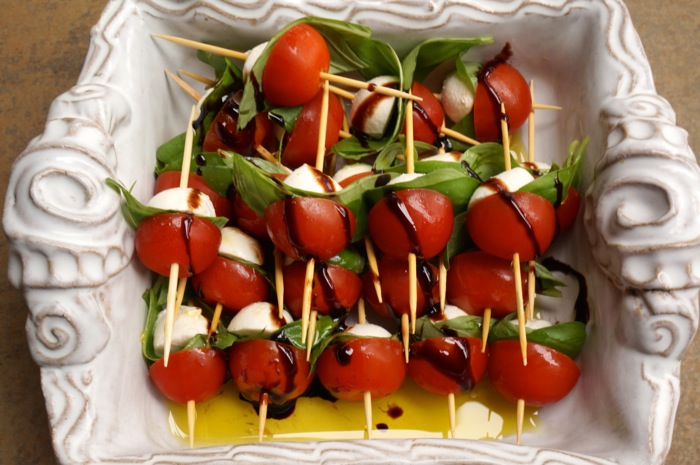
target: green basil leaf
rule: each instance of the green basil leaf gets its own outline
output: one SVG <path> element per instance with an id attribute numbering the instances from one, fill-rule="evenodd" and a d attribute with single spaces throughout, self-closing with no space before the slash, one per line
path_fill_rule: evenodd
<path id="1" fill-rule="evenodd" d="M 284 123 L 284 128 L 285 132 L 290 133 L 293 131 L 295 125 L 303 106 L 295 106 L 293 107 L 276 107 L 269 110 L 269 113 L 273 114 L 281 118 Z"/>
<path id="2" fill-rule="evenodd" d="M 245 203 L 260 216 L 264 216 L 265 209 L 271 204 L 286 197 L 287 193 L 278 181 L 262 169 L 245 158 L 235 153 L 231 153 L 233 180 L 233 184 L 238 194 Z"/>
<path id="3" fill-rule="evenodd" d="M 209 338 L 207 334 L 197 334 L 190 339 L 181 350 L 183 351 L 185 350 L 207 348 L 208 346 L 208 342 Z"/>
<path id="4" fill-rule="evenodd" d="M 472 315 L 466 315 L 446 320 L 440 320 L 435 322 L 435 326 L 441 331 L 446 334 L 462 337 L 481 339 L 482 335 L 482 330 L 483 320 L 481 317 Z"/>
<path id="5" fill-rule="evenodd" d="M 327 263 L 342 267 L 358 275 L 364 272 L 366 265 L 366 260 L 363 254 L 361 254 L 353 248 L 346 248 L 337 255 L 325 261 Z"/>
<path id="6" fill-rule="evenodd" d="M 467 84 L 473 95 L 475 93 L 478 80 L 478 75 L 481 69 L 481 64 L 477 62 L 466 62 L 459 58 L 455 60 L 457 74 L 462 81 Z"/>
<path id="7" fill-rule="evenodd" d="M 445 335 L 428 316 L 424 316 L 416 319 L 416 332 L 410 335 L 410 342 L 412 343 L 434 338 L 440 338 L 445 337 Z"/>
<path id="8" fill-rule="evenodd" d="M 559 280 L 542 264 L 536 261 L 535 262 L 535 273 L 537 281 L 537 293 L 543 295 L 554 297 L 561 297 L 562 293 L 557 287 L 563 287 L 565 284 Z"/>
<path id="9" fill-rule="evenodd" d="M 235 342 L 239 341 L 241 338 L 230 332 L 225 328 L 221 322 L 220 322 L 216 332 L 212 335 L 211 340 L 211 346 L 223 350 L 225 350 L 232 346 Z"/>
<path id="10" fill-rule="evenodd" d="M 146 319 L 141 336 L 142 349 L 143 355 L 148 362 L 152 363 L 162 358 L 155 353 L 153 344 L 155 323 L 158 315 L 163 308 L 167 297 L 167 280 L 163 277 L 158 277 L 150 288 L 145 291 L 142 297 L 146 304 L 147 308 Z"/>
<path id="11" fill-rule="evenodd" d="M 447 244 L 443 252 L 444 263 L 447 269 L 449 270 L 451 259 L 456 255 L 474 247 L 466 227 L 466 218 L 467 212 L 463 211 L 455 216 L 452 232 Z"/>
<path id="12" fill-rule="evenodd" d="M 356 223 L 355 232 L 351 241 L 355 242 L 363 238 L 367 233 L 367 217 L 369 212 L 370 206 L 365 196 L 367 191 L 374 188 L 379 183 L 386 183 L 394 175 L 387 173 L 366 176 L 358 179 L 340 191 L 334 194 L 334 199 L 351 210 L 355 217 Z"/>
<path id="13" fill-rule="evenodd" d="M 156 166 L 155 173 L 159 174 L 165 171 L 181 171 L 183 154 L 185 149 L 185 132 L 177 135 L 159 146 L 156 151 Z"/>
<path id="14" fill-rule="evenodd" d="M 534 330 L 526 328 L 527 340 L 534 343 L 540 344 L 565 354 L 571 358 L 575 358 L 580 351 L 585 341 L 586 336 L 585 323 L 574 321 L 572 322 L 561 323 L 547 327 Z M 519 340 L 519 333 L 517 323 L 513 321 L 516 316 L 515 312 L 507 316 L 492 326 L 489 336 L 489 343 L 495 342 L 501 340 Z"/>
<path id="15" fill-rule="evenodd" d="M 570 187 L 574 182 L 582 165 L 583 155 L 588 143 L 588 137 L 581 142 L 575 140 L 569 147 L 569 155 L 561 168 L 557 169 L 554 165 L 551 170 L 544 175 L 539 177 L 522 187 L 519 191 L 535 193 L 545 198 L 553 204 L 560 202 Z"/>
<path id="16" fill-rule="evenodd" d="M 415 47 L 402 61 L 404 89 L 408 90 L 414 81 L 423 81 L 430 72 L 434 70 L 437 65 L 466 53 L 470 48 L 475 46 L 489 44 L 493 42 L 493 37 L 483 37 L 479 38 L 439 38 L 429 39 Z"/>
<path id="17" fill-rule="evenodd" d="M 470 112 L 460 121 L 455 124 L 451 129 L 470 138 L 475 139 L 475 134 L 473 122 L 473 112 Z M 448 138 L 453 151 L 459 151 L 464 152 L 473 145 L 452 138 Z"/>
<path id="18" fill-rule="evenodd" d="M 503 145 L 491 142 L 477 145 L 467 149 L 464 155 L 463 160 L 476 175 L 482 180 L 486 180 L 504 171 L 505 169 Z"/>
<path id="19" fill-rule="evenodd" d="M 326 346 L 328 341 L 337 329 L 340 321 L 335 321 L 329 316 L 325 315 L 319 317 L 316 322 L 316 335 L 312 347 L 310 361 L 312 367 L 311 372 L 313 372 L 316 360 Z M 297 320 L 282 327 L 271 336 L 270 339 L 290 344 L 291 345 L 300 349 L 306 349 L 307 345 L 301 342 L 302 336 L 302 329 L 301 320 Z"/>

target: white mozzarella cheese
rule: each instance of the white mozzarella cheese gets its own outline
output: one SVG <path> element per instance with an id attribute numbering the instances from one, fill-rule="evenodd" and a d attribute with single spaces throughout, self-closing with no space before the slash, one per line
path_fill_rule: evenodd
<path id="1" fill-rule="evenodd" d="M 219 255 L 231 258 L 239 258 L 258 265 L 263 265 L 264 261 L 264 253 L 262 247 L 258 241 L 252 237 L 248 235 L 238 228 L 228 226 L 222 229 L 222 239 L 219 248 Z"/>
<path id="2" fill-rule="evenodd" d="M 283 322 L 278 317 L 278 310 L 276 306 L 266 302 L 258 302 L 249 305 L 240 310 L 233 318 L 228 326 L 227 330 L 240 336 L 251 336 L 258 335 L 269 336 L 279 329 L 284 325 L 293 321 L 292 317 L 287 311 L 283 311 Z"/>
<path id="3" fill-rule="evenodd" d="M 474 100 L 474 95 L 469 85 L 458 76 L 456 72 L 452 72 L 446 78 L 443 84 L 440 96 L 440 101 L 446 115 L 454 122 L 459 122 L 472 111 Z"/>
<path id="4" fill-rule="evenodd" d="M 198 307 L 188 306 L 182 305 L 175 317 L 172 333 L 171 346 L 171 353 L 181 349 L 195 336 L 199 334 L 207 334 L 209 327 L 208 321 L 202 314 L 202 310 Z M 155 353 L 160 356 L 164 355 L 165 339 L 165 329 L 166 311 L 162 310 L 157 316 L 154 328 L 153 343 Z"/>
<path id="5" fill-rule="evenodd" d="M 396 99 L 394 97 L 381 94 L 366 89 L 362 89 L 356 93 L 351 105 L 350 112 L 350 119 L 351 123 L 357 130 L 374 138 L 381 138 L 386 130 L 387 125 L 391 118 L 394 108 Z M 378 76 L 367 82 L 371 85 L 384 86 L 399 83 L 398 79 L 392 76 Z"/>
<path id="6" fill-rule="evenodd" d="M 303 164 L 285 178 L 284 183 L 295 188 L 317 193 L 323 193 L 336 192 L 342 189 L 338 183 L 334 179 L 311 166 L 307 164 Z"/>
<path id="7" fill-rule="evenodd" d="M 507 192 L 514 192 L 535 179 L 527 170 L 520 167 L 517 167 L 510 170 L 504 171 L 493 177 L 497 179 Z M 487 183 L 484 183 L 475 190 L 469 202 L 468 209 L 472 207 L 475 202 L 494 194 L 497 192 L 494 188 Z"/>
<path id="8" fill-rule="evenodd" d="M 247 52 L 247 56 L 242 69 L 242 73 L 243 81 L 247 81 L 249 77 L 253 67 L 258 59 L 261 55 L 268 43 L 269 42 L 264 42 L 259 44 Z"/>
<path id="9" fill-rule="evenodd" d="M 374 324 L 366 323 L 359 323 L 355 325 L 350 327 L 345 332 L 359 337 L 372 337 L 389 338 L 392 336 L 390 332 L 384 328 L 380 326 Z"/>
<path id="10" fill-rule="evenodd" d="M 341 168 L 334 174 L 333 178 L 338 184 L 345 180 L 355 175 L 363 173 L 372 172 L 372 166 L 368 164 L 362 163 L 356 163 L 354 164 L 346 165 Z"/>
<path id="11" fill-rule="evenodd" d="M 197 189 L 186 187 L 177 187 L 175 188 L 167 189 L 160 192 L 150 199 L 147 206 L 166 210 L 191 213 L 197 216 L 204 217 L 213 217 L 217 215 L 210 197 Z"/>

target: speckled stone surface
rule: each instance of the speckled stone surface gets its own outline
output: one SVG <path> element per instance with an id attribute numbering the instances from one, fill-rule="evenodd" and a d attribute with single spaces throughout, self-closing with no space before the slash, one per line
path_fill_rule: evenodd
<path id="1" fill-rule="evenodd" d="M 88 47 L 90 29 L 97 20 L 105 4 L 105 0 L 65 0 L 61 2 L 24 0 L 20 2 L 4 2 L 0 23 L 0 56 L 3 62 L 0 77 L 0 128 L 2 135 L 0 186 L 3 202 L 12 161 L 24 148 L 31 139 L 41 133 L 51 100 L 76 82 Z M 3 297 L 0 312 L 0 464 L 54 464 L 49 426 L 40 384 L 39 369 L 29 355 L 24 329 L 27 310 L 20 291 L 13 288 L 7 281 L 7 239 L 0 234 L 0 287 Z M 642 39 L 655 76 L 658 93 L 669 100 L 677 113 L 678 125 L 689 131 L 691 147 L 700 151 L 700 102 L 696 86 L 700 79 L 700 49 L 697 45 L 700 35 L 700 20 L 694 12 L 695 0 L 679 0 L 665 3 L 649 0 L 629 0 L 628 4 L 634 23 Z M 694 465 L 698 463 L 700 424 L 700 342 L 695 341 L 687 354 L 682 367 L 682 394 L 675 424 L 674 440 L 667 463 L 671 465 Z"/>

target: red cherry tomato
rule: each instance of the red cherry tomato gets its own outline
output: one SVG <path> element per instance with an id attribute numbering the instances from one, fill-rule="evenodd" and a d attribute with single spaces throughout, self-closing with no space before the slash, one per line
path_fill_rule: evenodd
<path id="1" fill-rule="evenodd" d="M 454 256 L 451 260 L 447 276 L 447 301 L 470 314 L 482 315 L 486 308 L 491 308 L 493 317 L 501 318 L 517 310 L 517 302 L 515 292 L 515 277 L 510 260 L 499 258 L 482 251 L 471 251 Z M 527 302 L 528 294 L 527 290 L 528 276 L 527 269 L 522 266 L 521 274 L 523 297 Z"/>
<path id="2" fill-rule="evenodd" d="M 501 55 L 484 65 L 479 75 L 474 97 L 473 114 L 475 134 L 476 139 L 482 142 L 497 141 L 502 138 L 501 129 L 501 102 L 505 106 L 509 131 L 517 130 L 527 120 L 532 108 L 531 94 L 528 84 L 520 72 L 506 62 Z"/>
<path id="3" fill-rule="evenodd" d="M 329 315 L 336 316 L 344 314 L 356 304 L 361 294 L 362 288 L 362 281 L 356 274 L 340 266 L 322 263 L 317 263 L 315 268 L 311 301 L 311 307 L 323 315 Z M 283 270 L 284 282 L 284 298 L 286 307 L 295 318 L 300 318 L 302 314 L 302 305 L 306 267 L 306 263 L 297 261 L 285 266 Z"/>
<path id="4" fill-rule="evenodd" d="M 413 101 L 413 134 L 414 140 L 423 142 L 434 145 L 440 135 L 440 131 L 444 123 L 444 112 L 439 101 L 430 90 L 418 82 L 413 82 L 411 89 L 411 93 L 416 96 L 421 97 L 423 101 Z M 405 125 L 401 133 L 405 134 Z"/>
<path id="5" fill-rule="evenodd" d="M 573 187 L 570 187 L 567 192 L 566 196 L 558 207 L 555 208 L 557 225 L 557 234 L 563 233 L 570 229 L 576 219 L 580 206 L 581 200 L 581 196 L 578 190 Z"/>
<path id="6" fill-rule="evenodd" d="M 363 278 L 363 294 L 370 307 L 381 316 L 398 320 L 404 314 L 410 314 L 409 295 L 409 280 L 407 259 L 396 259 L 388 257 L 382 257 L 378 263 L 379 278 L 381 285 L 383 303 L 379 303 L 374 285 L 371 271 L 365 274 Z M 421 315 L 433 306 L 435 302 L 439 300 L 438 271 L 434 266 L 426 262 L 418 262 L 417 273 L 417 316 Z"/>
<path id="7" fill-rule="evenodd" d="M 355 174 L 346 178 L 339 182 L 339 185 L 343 188 L 345 188 L 351 184 L 355 181 L 356 181 L 367 176 L 374 174 L 372 171 L 365 171 L 367 172 L 363 172 Z"/>
<path id="8" fill-rule="evenodd" d="M 306 359 L 305 350 L 299 349 L 290 345 L 274 341 L 259 339 L 252 339 L 234 343 L 229 350 L 229 367 L 232 380 L 242 396 L 250 401 L 259 402 L 261 393 L 268 393 L 270 403 L 281 405 L 296 398 L 305 392 L 312 379 L 310 375 L 310 364 Z"/>
<path id="9" fill-rule="evenodd" d="M 555 230 L 555 214 L 554 209 L 550 202 L 538 195 L 526 192 L 498 192 L 474 203 L 467 213 L 466 221 L 467 229 L 471 238 L 478 247 L 488 253 L 504 259 L 512 259 L 514 253 L 519 253 L 521 262 L 531 260 L 543 254 L 549 246 L 554 236 Z"/>
<path id="10" fill-rule="evenodd" d="M 239 92 L 228 98 L 215 117 L 206 133 L 203 145 L 203 152 L 215 152 L 219 150 L 225 150 L 234 151 L 244 156 L 250 156 L 256 153 L 256 147 L 261 145 L 267 148 L 271 148 L 272 138 L 272 124 L 265 113 L 260 113 L 244 128 L 238 129 L 238 114 L 240 99 L 243 92 Z"/>
<path id="11" fill-rule="evenodd" d="M 326 349 L 319 358 L 316 365 L 319 381 L 335 398 L 355 401 L 364 399 L 364 392 L 370 392 L 372 399 L 378 399 L 390 395 L 398 389 L 405 379 L 406 369 L 402 345 L 398 340 L 386 338 L 359 338 L 338 343 Z"/>
<path id="12" fill-rule="evenodd" d="M 219 349 L 201 348 L 180 351 L 170 354 L 168 366 L 164 367 L 164 359 L 157 360 L 149 369 L 150 377 L 160 392 L 169 399 L 178 403 L 186 403 L 191 400 L 196 403 L 205 401 L 211 398 L 219 392 L 226 378 L 226 362 L 224 354 Z"/>
<path id="13" fill-rule="evenodd" d="M 263 72 L 262 83 L 263 92 L 270 103 L 281 106 L 292 106 L 301 105 L 312 99 L 317 93 L 321 85 L 320 73 L 328 71 L 330 64 L 330 54 L 324 38 L 312 27 L 307 24 L 301 23 L 290 28 L 276 41 L 271 50 Z"/>
<path id="14" fill-rule="evenodd" d="M 289 168 L 294 169 L 304 164 L 315 166 L 320 124 L 320 117 L 323 94 L 321 90 L 315 97 L 304 105 L 298 117 L 293 130 L 282 152 L 282 163 Z M 328 112 L 325 141 L 325 147 L 326 151 L 339 140 L 339 133 L 342 127 L 344 112 L 343 106 L 337 96 L 330 94 L 328 104 Z"/>
<path id="15" fill-rule="evenodd" d="M 231 204 L 228 198 L 221 195 L 209 186 L 200 174 L 190 173 L 188 179 L 188 186 L 204 193 L 210 198 L 214 206 L 217 216 L 231 218 L 232 212 Z M 180 171 L 168 171 L 162 173 L 158 176 L 154 190 L 154 195 L 167 189 L 179 187 L 180 181 Z"/>
<path id="16" fill-rule="evenodd" d="M 144 265 L 151 270 L 163 276 L 169 276 L 170 268 L 173 263 L 179 263 L 179 277 L 187 277 L 205 270 L 214 260 L 218 255 L 218 248 L 221 241 L 221 232 L 217 226 L 208 221 L 187 213 L 164 213 L 148 217 L 139 224 L 135 236 L 135 248 L 138 256 Z"/>
<path id="17" fill-rule="evenodd" d="M 193 276 L 192 281 L 195 290 L 207 304 L 214 305 L 220 302 L 228 311 L 237 312 L 249 304 L 266 300 L 270 289 L 267 279 L 253 268 L 240 262 L 219 256 L 215 259 L 213 263 L 202 272 Z"/>
<path id="18" fill-rule="evenodd" d="M 487 368 L 488 352 L 481 352 L 482 340 L 474 338 L 446 337 L 442 338 L 431 338 L 411 344 L 408 368 L 408 374 L 420 387 L 433 394 L 442 395 L 455 394 L 471 390 L 481 379 Z"/>
<path id="19" fill-rule="evenodd" d="M 527 343 L 527 366 L 523 365 L 520 342 L 516 340 L 501 340 L 491 344 L 489 348 L 489 355 L 488 372 L 492 383 L 496 389 L 503 397 L 512 402 L 523 399 L 527 405 L 538 407 L 556 402 L 566 396 L 575 385 L 580 375 L 580 368 L 572 359 L 560 352 L 542 345 L 530 342 Z"/>
<path id="20" fill-rule="evenodd" d="M 246 204 L 238 193 L 234 192 L 232 196 L 232 202 L 233 216 L 237 225 L 245 232 L 261 240 L 269 240 L 264 217 L 260 216 L 251 208 Z"/>
<path id="21" fill-rule="evenodd" d="M 405 189 L 398 191 L 391 191 L 371 209 L 367 219 L 369 233 L 373 241 L 384 254 L 397 258 L 405 258 L 410 253 L 415 253 L 418 257 L 429 259 L 437 255 L 443 250 L 451 235 L 454 222 L 453 208 L 450 199 L 442 193 L 428 189 Z"/>
<path id="22" fill-rule="evenodd" d="M 305 260 L 312 258 L 322 261 L 327 260 L 341 252 L 351 240 L 355 229 L 355 218 L 352 212 L 346 207 L 332 200 L 312 197 L 294 197 L 277 201 L 268 206 L 265 211 L 265 218 L 268 234 L 273 243 L 286 255 L 296 260 Z"/>

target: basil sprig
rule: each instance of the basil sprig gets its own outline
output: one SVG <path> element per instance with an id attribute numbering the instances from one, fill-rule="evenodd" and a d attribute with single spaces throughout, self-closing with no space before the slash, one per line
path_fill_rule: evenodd
<path id="1" fill-rule="evenodd" d="M 527 341 L 540 344 L 563 353 L 573 359 L 579 354 L 585 341 L 586 335 L 585 325 L 577 321 L 562 323 L 539 329 L 532 329 L 526 328 Z M 501 340 L 519 340 L 518 325 L 513 322 L 513 320 L 517 314 L 513 313 L 500 320 L 499 322 L 492 326 L 489 336 L 489 344 Z"/>
<path id="2" fill-rule="evenodd" d="M 141 222 L 147 218 L 162 213 L 177 213 L 179 212 L 147 206 L 143 204 L 131 194 L 130 190 L 128 190 L 116 181 L 108 178 L 105 181 L 107 185 L 117 192 L 124 196 L 125 201 L 121 206 L 122 213 L 127 223 L 135 230 Z M 228 218 L 222 217 L 201 217 L 213 223 L 218 227 L 223 228 L 228 222 Z"/>
<path id="3" fill-rule="evenodd" d="M 416 331 L 411 337 L 411 342 L 415 342 L 433 338 L 440 338 L 450 336 L 457 337 L 481 339 L 483 320 L 481 317 L 472 315 L 466 315 L 455 318 L 443 320 L 433 320 L 428 316 L 424 316 L 416 320 Z"/>

